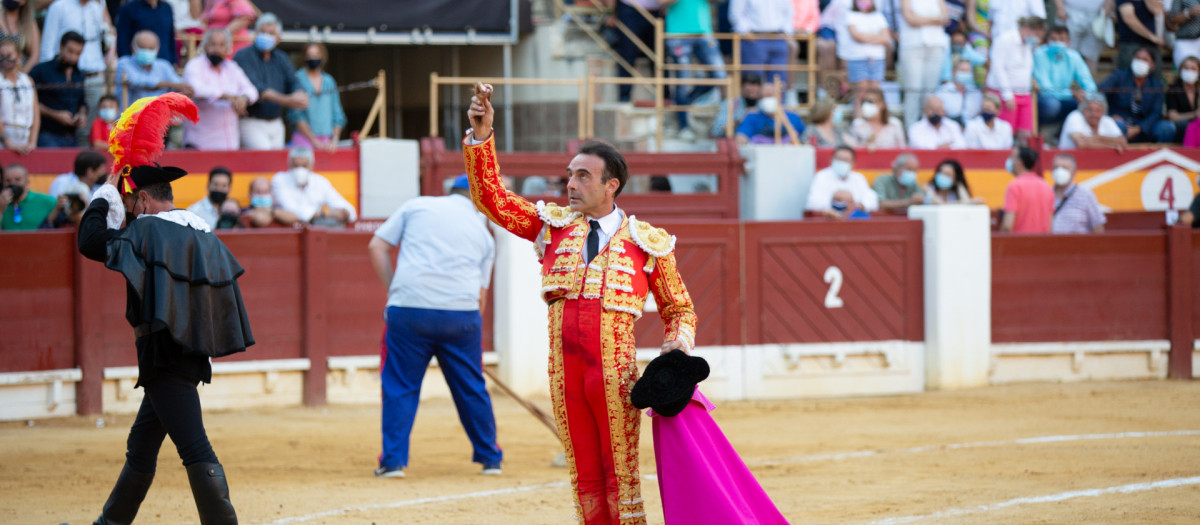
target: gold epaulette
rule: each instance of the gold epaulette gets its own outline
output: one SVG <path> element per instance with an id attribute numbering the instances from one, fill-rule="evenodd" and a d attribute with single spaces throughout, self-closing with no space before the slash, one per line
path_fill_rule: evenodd
<path id="1" fill-rule="evenodd" d="M 668 234 L 663 228 L 656 228 L 645 222 L 637 220 L 635 216 L 629 216 L 629 223 L 630 234 L 633 241 L 650 255 L 656 257 L 662 257 L 670 254 L 675 249 L 676 237 Z"/>
<path id="2" fill-rule="evenodd" d="M 539 200 L 536 204 L 538 215 L 543 221 L 555 228 L 562 228 L 570 224 L 583 214 L 572 210 L 568 207 L 564 207 L 553 203 L 547 203 Z"/>

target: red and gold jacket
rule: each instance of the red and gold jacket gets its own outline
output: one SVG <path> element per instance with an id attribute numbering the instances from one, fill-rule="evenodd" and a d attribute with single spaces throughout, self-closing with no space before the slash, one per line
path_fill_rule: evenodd
<path id="1" fill-rule="evenodd" d="M 681 341 L 689 353 L 694 346 L 697 321 L 691 299 L 677 270 L 673 253 L 676 239 L 664 230 L 630 216 L 624 217 L 620 228 L 601 252 L 588 264 L 584 264 L 583 253 L 589 226 L 581 213 L 555 204 L 532 203 L 506 189 L 500 177 L 493 136 L 476 145 L 469 144 L 469 137 L 464 142 L 464 157 L 470 181 L 472 201 L 489 219 L 510 232 L 534 243 L 542 268 L 542 297 L 548 303 L 561 299 L 598 299 L 604 309 L 631 316 L 628 323 L 618 323 L 632 328 L 632 322 L 641 317 L 648 293 L 652 293 L 665 327 L 664 341 Z"/>

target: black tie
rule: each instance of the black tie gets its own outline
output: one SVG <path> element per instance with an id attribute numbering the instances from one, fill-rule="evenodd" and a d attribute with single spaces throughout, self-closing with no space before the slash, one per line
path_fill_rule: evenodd
<path id="1" fill-rule="evenodd" d="M 590 263 L 592 259 L 596 256 L 599 250 L 599 232 L 600 226 L 597 220 L 589 220 L 589 233 L 587 239 L 587 262 Z"/>

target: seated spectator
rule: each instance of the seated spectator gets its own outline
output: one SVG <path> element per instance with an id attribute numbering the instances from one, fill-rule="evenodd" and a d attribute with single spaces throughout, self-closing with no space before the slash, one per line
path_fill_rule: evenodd
<path id="1" fill-rule="evenodd" d="M 728 9 L 728 16 L 735 32 L 751 37 L 743 40 L 741 47 L 741 63 L 745 66 L 763 65 L 784 66 L 796 51 L 796 43 L 791 37 L 795 31 L 793 24 L 794 10 L 791 0 L 731 0 Z M 786 71 L 778 70 L 764 72 L 751 70 L 762 75 L 768 85 L 778 78 L 785 87 L 788 79 Z M 754 38 L 754 33 L 784 33 L 790 38 Z"/>
<path id="2" fill-rule="evenodd" d="M 111 127 L 116 121 L 119 116 L 119 101 L 114 95 L 106 94 L 99 99 L 99 105 L 96 118 L 92 123 L 89 135 L 90 148 L 98 150 L 108 150 L 108 139 L 111 132 Z"/>
<path id="3" fill-rule="evenodd" d="M 809 113 L 810 125 L 801 141 L 819 147 L 834 147 L 846 144 L 846 140 L 841 126 L 842 122 L 841 113 L 838 109 L 835 101 L 829 97 L 815 101 Z"/>
<path id="4" fill-rule="evenodd" d="M 243 227 L 241 219 L 242 210 L 236 199 L 226 199 L 220 206 L 218 212 L 218 218 L 214 228 L 219 230 L 230 229 L 239 229 Z"/>
<path id="5" fill-rule="evenodd" d="M 817 171 L 810 185 L 805 211 L 824 212 L 830 211 L 830 204 L 835 193 L 843 190 L 849 192 L 851 202 L 863 209 L 870 211 L 877 210 L 879 205 L 878 198 L 863 175 L 852 170 L 856 156 L 852 147 L 840 146 L 835 149 L 830 167 Z"/>
<path id="6" fill-rule="evenodd" d="M 308 106 L 308 95 L 298 87 L 295 69 L 287 55 L 276 47 L 279 41 L 280 23 L 273 13 L 265 13 L 258 18 L 255 27 L 256 33 L 254 46 L 238 52 L 234 59 L 259 93 L 258 99 L 248 107 L 246 115 L 239 120 L 241 145 L 243 149 L 256 150 L 283 149 L 286 132 L 283 120 L 284 110 L 305 110 Z"/>
<path id="7" fill-rule="evenodd" d="M 223 29 L 231 36 L 230 43 L 230 51 L 224 56 L 230 56 L 249 46 L 253 43 L 253 37 L 250 32 L 250 27 L 254 25 L 257 17 L 256 7 L 248 0 L 209 0 L 204 2 L 205 6 L 200 15 L 200 21 L 208 30 Z"/>
<path id="8" fill-rule="evenodd" d="M 926 189 L 927 199 L 925 204 L 949 204 L 953 203 L 962 204 L 970 203 L 977 204 L 983 204 L 984 200 L 978 197 L 972 198 L 964 171 L 959 161 L 948 159 L 941 162 L 935 170 L 934 179 L 927 184 Z"/>
<path id="9" fill-rule="evenodd" d="M 0 191 L 0 210 L 4 210 L 0 223 L 0 230 L 9 231 L 28 231 L 35 230 L 42 226 L 56 207 L 56 199 L 48 195 L 28 190 L 28 171 L 20 164 L 13 164 L 4 170 L 0 170 L 0 178 L 3 182 Z"/>
<path id="10" fill-rule="evenodd" d="M 951 44 L 945 59 L 940 80 L 945 83 L 957 81 L 955 74 L 960 62 L 964 61 L 968 63 L 967 69 L 971 74 L 971 80 L 970 84 L 977 87 L 983 79 L 980 72 L 984 70 L 989 57 L 985 47 L 983 52 L 968 42 L 967 33 L 960 31 L 955 31 L 950 33 Z"/>
<path id="11" fill-rule="evenodd" d="M 859 117 L 853 120 L 850 127 L 850 135 L 854 140 L 854 146 L 864 147 L 871 151 L 878 149 L 893 149 L 904 148 L 906 144 L 904 129 L 899 119 L 890 115 L 882 90 L 874 89 L 866 92 L 863 96 L 862 103 L 859 109 Z"/>
<path id="12" fill-rule="evenodd" d="M 293 124 L 292 145 L 331 151 L 336 151 L 340 135 L 346 124 L 346 117 L 343 110 L 337 84 L 331 75 L 323 71 L 327 56 L 326 48 L 321 43 L 309 43 L 305 49 L 305 70 L 295 72 L 297 84 L 307 94 L 309 103 L 306 109 L 292 109 L 288 111 L 289 121 Z"/>
<path id="13" fill-rule="evenodd" d="M 1023 143 L 1033 130 L 1032 108 L 1033 49 L 1040 44 L 1045 31 L 1043 19 L 1038 18 L 1024 18 L 1019 21 L 1018 30 L 995 34 L 991 49 L 991 62 L 986 84 L 990 93 L 999 95 L 1002 105 L 999 117 L 1011 124 L 1017 134 L 1019 140 Z"/>
<path id="14" fill-rule="evenodd" d="M 1017 146 L 1005 165 L 1008 171 L 1016 177 L 1008 186 L 1005 193 L 1002 218 L 1000 228 L 1001 232 L 1024 233 L 1049 233 L 1055 200 L 1054 191 L 1041 176 L 1034 172 L 1038 161 L 1038 151 L 1025 146 Z"/>
<path id="15" fill-rule="evenodd" d="M 1100 85 L 1100 90 L 1106 94 L 1109 108 L 1109 113 L 1120 127 L 1123 133 L 1130 143 L 1169 143 L 1174 139 L 1175 127 L 1171 122 L 1162 119 L 1164 104 L 1164 86 L 1162 80 L 1154 72 L 1153 54 L 1147 49 L 1141 49 L 1134 53 L 1132 61 L 1128 67 L 1114 71 L 1111 76 Z"/>
<path id="16" fill-rule="evenodd" d="M 1011 149 L 1013 145 L 1014 134 L 1011 126 L 1007 121 L 997 118 L 1001 102 L 996 95 L 989 93 L 983 99 L 979 116 L 967 123 L 964 138 L 967 149 Z"/>
<path id="17" fill-rule="evenodd" d="M 1075 184 L 1076 162 L 1072 154 L 1058 154 L 1054 159 L 1052 174 L 1054 185 L 1054 206 L 1051 229 L 1051 233 L 1059 234 L 1103 233 L 1106 218 L 1093 192 L 1088 188 Z"/>
<path id="18" fill-rule="evenodd" d="M 824 211 L 824 216 L 835 220 L 858 219 L 870 219 L 870 214 L 864 210 L 861 204 L 855 201 L 850 191 L 846 190 L 838 190 L 833 194 L 828 210 Z"/>
<path id="19" fill-rule="evenodd" d="M 741 96 L 734 101 L 734 123 L 740 123 L 748 112 L 755 108 L 762 95 L 762 80 L 761 75 L 754 73 L 749 73 L 742 76 L 741 87 Z M 715 138 L 725 137 L 728 120 L 728 103 L 722 102 L 719 106 L 717 117 L 715 118 L 711 132 L 711 136 Z"/>
<path id="20" fill-rule="evenodd" d="M 0 28 L 0 40 L 11 41 L 16 44 L 18 69 L 27 75 L 33 67 L 40 62 L 41 33 L 35 12 L 41 10 L 30 0 L 19 0 L 3 4 L 4 10 L 0 14 L 4 19 L 4 26 Z"/>
<path id="21" fill-rule="evenodd" d="M 326 178 L 312 171 L 314 160 L 313 150 L 306 148 L 291 148 L 288 158 L 289 171 L 276 173 L 271 180 L 272 193 L 276 204 L 281 210 L 277 217 L 285 223 L 292 224 L 296 222 L 312 223 L 325 222 L 331 220 L 342 223 L 356 220 L 356 210 L 333 186 Z"/>
<path id="22" fill-rule="evenodd" d="M 1191 56 L 1184 59 L 1179 67 L 1177 77 L 1168 90 L 1166 97 L 1167 118 L 1175 127 L 1175 137 L 1172 142 L 1182 142 L 1189 123 L 1196 119 L 1200 114 L 1198 110 L 1200 106 L 1200 61 L 1197 57 Z"/>
<path id="23" fill-rule="evenodd" d="M 178 52 L 175 42 L 174 11 L 170 4 L 161 0 L 129 0 L 119 7 L 116 17 L 116 40 L 117 56 L 122 57 L 133 55 L 135 35 L 143 31 L 155 34 L 160 42 L 167 43 L 157 50 L 157 57 L 173 65 L 179 62 Z"/>
<path id="24" fill-rule="evenodd" d="M 39 103 L 32 79 L 20 69 L 20 55 L 14 40 L 0 40 L 0 113 L 3 117 L 0 121 L 0 137 L 3 141 L 4 148 L 22 155 L 26 155 L 35 149 L 41 123 Z"/>
<path id="25" fill-rule="evenodd" d="M 778 99 L 775 95 L 773 86 L 769 85 L 763 87 L 763 98 L 759 100 L 755 110 L 750 111 L 737 127 L 735 136 L 739 144 L 753 143 L 758 144 L 775 144 L 775 128 L 777 115 L 782 114 L 790 124 L 794 131 L 796 140 L 805 132 L 805 126 L 801 118 L 795 113 L 780 106 Z M 790 143 L 791 134 L 781 122 L 780 139 L 784 143 Z"/>
<path id="26" fill-rule="evenodd" d="M 913 149 L 964 149 L 966 145 L 962 132 L 961 126 L 955 121 L 945 118 L 945 112 L 942 101 L 939 97 L 927 97 L 924 108 L 924 117 L 909 128 L 909 146 Z"/>
<path id="27" fill-rule="evenodd" d="M 56 207 L 47 218 L 48 227 L 57 228 L 72 228 L 78 226 L 91 197 L 92 189 L 82 182 L 75 182 L 67 188 L 65 192 L 57 197 Z"/>
<path id="28" fill-rule="evenodd" d="M 979 114 L 983 95 L 975 83 L 971 63 L 965 60 L 960 60 L 955 66 L 952 80 L 943 84 L 935 93 L 942 102 L 946 117 L 960 124 L 964 125 Z"/>
<path id="29" fill-rule="evenodd" d="M 1127 139 L 1116 121 L 1107 114 L 1107 97 L 1100 94 L 1093 94 L 1086 99 L 1082 108 L 1071 113 L 1064 123 L 1058 144 L 1058 149 L 1102 149 L 1111 148 L 1121 152 L 1127 147 Z"/>
<path id="30" fill-rule="evenodd" d="M 845 14 L 844 23 L 837 30 L 837 57 L 845 62 L 848 80 L 854 88 L 855 98 L 859 98 L 867 89 L 878 88 L 884 78 L 886 57 L 893 43 L 886 19 L 876 8 L 874 0 L 853 0 L 850 10 Z"/>
<path id="31" fill-rule="evenodd" d="M 1038 125 L 1050 125 L 1062 123 L 1068 114 L 1078 108 L 1078 100 L 1082 100 L 1087 94 L 1096 92 L 1096 86 L 1090 70 L 1080 54 L 1069 47 L 1070 41 L 1069 32 L 1065 26 L 1055 26 L 1050 29 L 1047 43 L 1036 50 L 1034 56 L 1034 77 L 1038 86 Z M 1078 89 L 1072 89 L 1073 84 L 1078 85 Z"/>
<path id="32" fill-rule="evenodd" d="M 294 217 L 285 217 L 293 220 L 290 222 L 281 217 L 281 210 L 275 202 L 271 190 L 271 182 L 265 177 L 257 177 L 249 185 L 250 207 L 242 211 L 243 224 L 251 228 L 261 228 L 292 225 Z"/>
<path id="33" fill-rule="evenodd" d="M 899 214 L 906 214 L 909 206 L 915 204 L 923 204 L 926 200 L 926 196 L 919 182 L 917 172 L 919 165 L 916 156 L 911 153 L 902 153 L 892 162 L 892 173 L 878 176 L 873 185 L 873 189 L 878 197 L 880 209 Z"/>
<path id="34" fill-rule="evenodd" d="M 150 31 L 140 31 L 134 35 L 130 55 L 121 57 L 117 62 L 116 83 L 120 94 L 125 89 L 126 104 L 131 104 L 138 99 L 160 95 L 170 91 L 178 92 L 190 97 L 194 94 L 192 88 L 184 82 L 170 62 L 159 57 L 161 45 L 157 35 Z"/>
<path id="35" fill-rule="evenodd" d="M 224 58 L 228 55 L 230 38 L 229 33 L 222 29 L 211 29 L 206 32 L 202 46 L 205 55 L 192 58 L 184 68 L 183 80 L 194 89 L 193 99 L 198 106 L 199 121 L 194 124 L 189 121 L 184 121 L 184 146 L 201 150 L 237 150 L 240 144 L 238 117 L 246 115 L 247 107 L 258 99 L 259 93 L 235 61 Z"/>
<path id="36" fill-rule="evenodd" d="M 84 102 L 84 74 L 77 65 L 85 43 L 83 36 L 73 31 L 68 31 L 62 36 L 58 54 L 53 58 L 34 67 L 29 75 L 38 90 L 38 98 L 42 120 L 37 142 L 37 146 L 55 148 L 74 147 L 78 145 L 77 130 L 87 125 L 88 109 Z"/>
<path id="37" fill-rule="evenodd" d="M 217 229 L 221 216 L 220 208 L 227 201 L 232 183 L 232 172 L 227 168 L 218 166 L 213 168 L 209 174 L 206 197 L 190 205 L 187 210 L 195 214 L 202 219 L 213 229 Z"/>
<path id="38" fill-rule="evenodd" d="M 106 157 L 98 151 L 86 150 L 76 155 L 72 172 L 62 174 L 55 178 L 49 189 L 49 194 L 53 197 L 57 197 L 63 194 L 76 183 L 82 183 L 89 189 L 88 200 L 90 201 L 91 193 L 100 187 L 103 183 L 108 171 L 108 162 Z"/>
<path id="39" fill-rule="evenodd" d="M 1182 146 L 1186 148 L 1200 148 L 1200 119 L 1195 119 L 1187 126 Z"/>

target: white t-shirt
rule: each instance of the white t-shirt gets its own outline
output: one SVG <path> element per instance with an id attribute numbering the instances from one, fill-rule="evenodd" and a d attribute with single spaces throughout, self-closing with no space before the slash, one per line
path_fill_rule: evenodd
<path id="1" fill-rule="evenodd" d="M 1090 137 L 1095 135 L 1082 114 L 1078 109 L 1069 114 L 1063 125 L 1058 145 L 1059 149 L 1075 149 L 1076 145 L 1070 136 L 1076 132 Z M 1122 133 L 1115 120 L 1105 114 L 1098 125 L 1098 135 L 1104 137 L 1121 137 Z"/>
<path id="2" fill-rule="evenodd" d="M 852 194 L 855 201 L 863 206 L 866 211 L 876 211 L 878 207 L 878 197 L 864 176 L 860 173 L 853 171 L 849 173 L 846 179 L 839 178 L 831 168 L 826 168 L 816 172 L 810 185 L 806 206 L 807 211 L 827 211 L 831 209 L 832 197 L 837 191 L 846 190 Z"/>
<path id="3" fill-rule="evenodd" d="M 866 13 L 855 11 L 845 12 L 844 23 L 837 28 L 837 52 L 838 58 L 848 61 L 855 60 L 885 60 L 886 47 L 882 45 L 863 43 L 853 38 L 849 29 L 852 25 L 859 33 L 868 34 L 874 34 L 887 29 L 886 19 L 877 11 Z"/>
<path id="4" fill-rule="evenodd" d="M 981 117 L 977 117 L 967 123 L 965 134 L 965 141 L 968 149 L 1008 150 L 1012 148 L 1014 135 L 1011 125 L 1006 121 L 997 117 L 993 119 L 994 129 L 989 128 Z"/>

